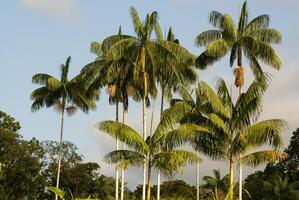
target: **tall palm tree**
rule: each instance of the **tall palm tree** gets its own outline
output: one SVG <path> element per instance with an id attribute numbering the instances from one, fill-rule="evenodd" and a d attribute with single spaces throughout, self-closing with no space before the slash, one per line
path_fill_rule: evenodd
<path id="1" fill-rule="evenodd" d="M 113 121 L 103 121 L 96 124 L 100 130 L 105 132 L 111 136 L 118 139 L 126 144 L 132 150 L 119 150 L 113 151 L 109 153 L 105 156 L 105 160 L 109 163 L 119 163 L 119 167 L 122 167 L 130 165 L 135 166 L 142 166 L 145 159 L 147 163 L 147 200 L 151 200 L 151 176 L 152 168 L 159 169 L 164 175 L 169 176 L 176 172 L 189 163 L 197 162 L 199 159 L 197 155 L 191 152 L 183 150 L 177 150 L 167 147 L 167 143 L 172 141 L 165 140 L 165 136 L 169 133 L 171 135 L 174 130 L 170 130 L 168 126 L 162 121 L 158 125 L 154 133 L 147 137 L 145 142 L 139 133 L 130 127 L 122 123 L 117 122 Z M 161 149 L 161 144 L 163 144 Z"/>
<path id="2" fill-rule="evenodd" d="M 186 88 L 182 87 L 177 88 L 181 98 L 182 99 L 174 99 L 170 100 L 171 108 L 167 109 L 164 111 L 165 115 L 169 118 L 168 115 L 173 117 L 170 119 L 168 119 L 169 123 L 181 122 L 184 118 L 186 114 L 203 114 L 207 112 L 204 110 L 204 106 L 200 107 L 199 108 L 200 103 L 198 97 L 198 92 L 195 88 L 195 92 L 197 95 L 195 99 L 192 97 L 194 90 L 192 90 L 190 94 Z M 210 149 L 205 146 L 205 139 L 207 138 L 203 138 L 203 141 L 201 138 L 201 145 L 191 143 L 195 151 L 199 153 L 201 152 L 208 156 L 211 156 L 209 150 Z M 199 173 L 200 168 L 200 164 L 198 161 L 196 164 L 196 199 L 199 200 L 200 198 L 200 171 Z M 188 138 L 190 137 L 186 135 L 184 135 Z"/>
<path id="3" fill-rule="evenodd" d="M 128 98 L 129 94 L 134 95 L 133 92 L 135 92 L 132 80 L 133 76 L 132 71 L 133 73 L 132 67 L 133 63 L 128 60 L 124 59 L 124 57 L 120 57 L 114 60 L 110 59 L 107 59 L 107 48 L 105 49 L 102 48 L 102 44 L 98 42 L 91 42 L 91 52 L 98 56 L 97 57 L 96 60 L 88 64 L 82 69 L 82 73 L 87 77 L 87 81 L 91 82 L 94 87 L 90 89 L 95 89 L 107 86 L 107 91 L 109 95 L 109 103 L 116 105 L 116 122 L 119 118 L 119 103 L 121 102 L 123 106 L 123 112 L 127 112 L 128 108 Z M 119 190 L 119 172 L 117 167 L 116 169 L 115 197 L 117 200 L 119 196 L 118 188 Z M 122 182 L 121 189 L 121 199 L 123 199 L 124 187 Z M 119 142 L 116 138 L 116 149 L 119 150 Z M 122 35 L 121 25 L 119 28 L 118 35 Z M 122 181 L 124 178 L 124 172 L 122 169 Z"/>
<path id="4" fill-rule="evenodd" d="M 242 88 L 244 84 L 244 69 L 242 59 L 243 54 L 250 60 L 250 67 L 254 73 L 255 77 L 262 80 L 265 79 L 263 71 L 258 61 L 260 60 L 277 70 L 281 67 L 281 62 L 275 51 L 271 46 L 271 44 L 276 44 L 281 42 L 281 33 L 275 29 L 269 27 L 270 18 L 269 15 L 259 15 L 249 22 L 248 15 L 247 0 L 243 4 L 239 18 L 238 25 L 236 25 L 229 14 L 222 14 L 216 11 L 212 11 L 209 18 L 210 23 L 218 29 L 214 30 L 210 30 L 203 32 L 196 37 L 196 44 L 199 46 L 205 46 L 206 50 L 197 58 L 196 63 L 199 68 L 204 69 L 209 65 L 214 63 L 226 55 L 230 50 L 230 66 L 232 67 L 236 59 L 237 61 L 237 66 L 234 70 L 235 82 L 235 86 L 239 88 L 239 96 L 242 92 Z M 239 188 L 239 199 L 242 200 L 242 165 L 240 165 Z"/>
<path id="5" fill-rule="evenodd" d="M 155 11 L 150 14 L 148 14 L 143 22 L 141 21 L 135 8 L 131 7 L 130 12 L 136 36 L 122 35 L 114 35 L 107 38 L 103 41 L 102 47 L 104 51 L 107 50 L 106 58 L 113 60 L 123 57 L 135 63 L 134 71 L 134 79 L 138 81 L 141 88 L 143 122 L 143 137 L 145 141 L 147 136 L 146 129 L 147 126 L 146 121 L 146 106 L 149 92 L 152 96 L 156 96 L 155 75 L 158 66 L 163 67 L 163 66 L 159 64 L 161 56 L 169 55 L 170 61 L 174 60 L 177 62 L 185 63 L 194 57 L 188 51 L 177 44 L 164 41 L 161 40 L 162 36 L 160 27 L 158 21 L 158 13 Z M 145 200 L 146 168 L 144 163 L 143 188 L 143 200 Z M 154 31 L 156 35 L 156 40 L 153 40 L 151 36 Z"/>
<path id="6" fill-rule="evenodd" d="M 192 64 L 192 59 L 186 63 L 179 63 L 169 62 L 169 58 L 166 54 L 163 60 L 162 58 L 161 60 L 163 67 L 158 68 L 156 76 L 157 78 L 157 83 L 159 84 L 161 92 L 160 115 L 160 121 L 162 118 L 162 113 L 164 109 L 164 99 L 168 100 L 172 98 L 172 94 L 177 91 L 180 86 L 188 87 L 192 84 L 197 80 L 197 74 Z M 176 39 L 171 27 L 170 26 L 166 39 L 166 41 L 175 43 L 179 45 L 179 41 L 180 40 Z M 157 200 L 160 200 L 160 173 L 158 169 L 157 176 Z"/>
<path id="7" fill-rule="evenodd" d="M 266 88 L 265 83 L 264 84 L 256 80 L 252 83 L 246 92 L 241 94 L 235 103 L 232 100 L 225 82 L 220 78 L 217 83 L 217 94 L 205 82 L 200 82 L 196 90 L 197 108 L 203 112 L 192 112 L 192 107 L 179 101 L 172 107 L 173 111 L 185 113 L 185 117 L 181 121 L 181 123 L 191 123 L 196 124 L 199 128 L 207 130 L 209 137 L 205 138 L 204 144 L 201 137 L 186 135 L 175 135 L 174 141 L 189 141 L 194 145 L 201 146 L 203 151 L 210 150 L 206 153 L 215 158 L 220 158 L 228 160 L 230 164 L 229 168 L 230 174 L 230 187 L 233 188 L 234 182 L 234 165 L 237 161 L 238 163 L 253 166 L 278 159 L 285 155 L 277 150 L 282 144 L 281 134 L 286 126 L 286 122 L 280 119 L 272 119 L 256 122 L 261 110 L 261 101 L 262 95 Z M 275 149 L 257 151 L 253 150 L 264 145 L 267 145 Z"/>
<path id="8" fill-rule="evenodd" d="M 217 200 L 224 199 L 226 193 L 228 192 L 229 188 L 229 174 L 221 178 L 220 171 L 215 169 L 214 168 L 213 173 L 214 177 L 210 176 L 204 176 L 203 179 L 203 181 L 205 181 L 204 189 L 205 188 L 207 189 L 209 193 L 208 196 L 212 196 L 212 200 L 213 199 Z"/>
<path id="9" fill-rule="evenodd" d="M 60 170 L 61 166 L 62 152 L 63 130 L 64 126 L 64 116 L 65 112 L 69 115 L 74 114 L 78 108 L 87 113 L 89 109 L 95 109 L 96 106 L 93 100 L 89 98 L 85 95 L 88 89 L 85 84 L 83 84 L 81 75 L 76 76 L 70 80 L 68 78 L 69 66 L 71 61 L 71 57 L 68 57 L 65 64 L 61 64 L 60 69 L 60 80 L 48 74 L 38 73 L 40 74 L 35 74 L 32 78 L 32 82 L 43 86 L 34 90 L 31 94 L 31 98 L 33 101 L 31 108 L 32 111 L 36 111 L 43 107 L 53 107 L 55 111 L 61 113 L 61 125 L 59 147 L 59 153 L 57 175 L 56 187 L 59 188 Z M 92 95 L 95 99 L 99 94 L 99 90 L 94 90 Z M 58 199 L 58 196 L 56 195 L 56 200 Z"/>

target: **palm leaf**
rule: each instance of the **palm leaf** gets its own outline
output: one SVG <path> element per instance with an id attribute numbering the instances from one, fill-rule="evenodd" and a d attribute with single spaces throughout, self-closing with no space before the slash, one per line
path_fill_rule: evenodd
<path id="1" fill-rule="evenodd" d="M 138 14 L 137 10 L 133 7 L 130 8 L 130 13 L 133 23 L 135 33 L 140 37 L 144 34 L 143 31 L 143 26 Z"/>
<path id="2" fill-rule="evenodd" d="M 244 156 L 239 160 L 239 164 L 241 163 L 244 165 L 255 167 L 258 165 L 279 160 L 286 157 L 288 155 L 285 153 L 272 150 L 262 150 L 264 151 L 260 151 L 249 154 Z"/>
<path id="3" fill-rule="evenodd" d="M 182 167 L 186 166 L 188 164 L 192 164 L 200 161 L 201 160 L 196 154 L 189 151 L 179 150 L 171 150 L 173 151 L 162 152 L 155 155 L 152 162 L 154 167 L 160 170 L 161 173 L 167 176 L 171 176 L 176 172 L 180 171 Z"/>
<path id="4" fill-rule="evenodd" d="M 248 144 L 248 145 L 255 146 L 260 146 L 263 144 L 267 144 L 272 146 L 276 148 L 281 147 L 282 143 L 282 139 L 281 139 L 280 135 L 285 129 L 287 125 L 287 123 L 283 120 L 277 119 L 273 119 L 271 120 L 267 120 L 259 122 L 250 126 L 240 133 L 244 139 Z"/>
<path id="5" fill-rule="evenodd" d="M 139 153 L 135 151 L 127 150 L 115 150 L 117 151 L 113 151 L 105 155 L 104 159 L 105 161 L 106 162 L 110 164 L 116 164 L 120 165 L 117 167 L 122 167 L 126 163 L 128 167 L 129 163 L 127 162 L 130 162 L 130 165 L 133 166 L 141 166 L 146 158 L 144 155 Z"/>
<path id="6" fill-rule="evenodd" d="M 35 74 L 32 78 L 32 83 L 34 83 L 42 85 L 47 85 L 49 77 L 50 78 L 54 78 L 54 77 L 48 74 L 38 73 L 40 74 Z"/>
<path id="7" fill-rule="evenodd" d="M 222 32 L 219 30 L 207 30 L 209 31 L 205 31 L 201 33 L 197 36 L 195 40 L 195 44 L 199 46 L 207 45 L 209 43 L 219 39 L 222 38 Z"/>
<path id="8" fill-rule="evenodd" d="M 101 121 L 96 124 L 96 126 L 99 130 L 103 131 L 113 137 L 123 142 L 131 148 L 132 148 L 139 152 L 143 152 L 143 153 L 148 151 L 148 147 L 147 145 L 141 136 L 134 130 L 128 126 L 122 123 L 113 121 Z"/>

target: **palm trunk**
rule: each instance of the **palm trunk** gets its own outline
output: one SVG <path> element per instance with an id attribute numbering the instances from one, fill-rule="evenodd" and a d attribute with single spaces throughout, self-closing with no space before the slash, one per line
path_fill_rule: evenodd
<path id="1" fill-rule="evenodd" d="M 121 200 L 125 199 L 124 198 L 124 184 L 125 170 L 123 166 L 121 173 Z M 123 112 L 122 115 L 123 113 L 122 121 L 123 119 L 123 124 L 125 124 L 125 111 L 123 107 Z M 122 145 L 122 149 L 124 149 L 124 142 Z"/>
<path id="2" fill-rule="evenodd" d="M 231 196 L 230 194 L 231 198 L 229 199 L 233 200 L 234 196 L 233 194 L 234 180 L 234 162 L 232 158 L 230 158 L 230 186 Z"/>
<path id="3" fill-rule="evenodd" d="M 239 163 L 239 200 L 242 200 L 242 187 L 243 175 L 242 177 L 243 173 L 243 168 L 241 163 Z"/>
<path id="4" fill-rule="evenodd" d="M 143 77 L 144 94 L 143 95 L 143 139 L 146 140 L 146 107 L 147 89 L 147 79 L 145 71 L 145 49 L 143 46 L 141 49 L 140 60 L 141 66 L 141 70 Z M 146 184 L 146 161 L 144 161 L 143 178 L 143 185 L 142 196 L 142 200 L 145 200 Z"/>
<path id="5" fill-rule="evenodd" d="M 200 199 L 200 195 L 199 188 L 200 190 L 199 185 L 200 185 L 199 182 L 200 182 L 199 175 L 200 171 L 199 173 L 200 169 L 200 166 L 198 161 L 196 164 L 196 200 L 199 200 Z"/>
<path id="6" fill-rule="evenodd" d="M 158 168 L 157 175 L 157 200 L 160 200 L 160 189 L 161 175 L 160 171 Z M 160 116 L 160 120 L 162 119 L 162 115 L 164 104 L 164 90 L 162 87 L 161 92 L 161 101 Z M 160 154 L 160 149 L 159 152 Z"/>
<path id="7" fill-rule="evenodd" d="M 147 182 L 147 200 L 150 200 L 151 190 L 151 165 L 152 164 L 148 163 L 148 170 L 147 179 L 148 177 Z"/>
<path id="8" fill-rule="evenodd" d="M 117 165 L 115 171 L 117 172 L 114 173 L 116 173 L 115 177 L 116 175 L 116 178 L 115 182 L 116 180 L 115 191 L 115 200 L 118 200 L 119 194 L 119 171 Z M 117 101 L 116 103 L 116 122 L 120 121 L 119 120 L 118 118 L 119 112 L 119 108 L 118 104 L 119 105 Z M 116 137 L 116 150 L 119 150 L 119 141 Z"/>
<path id="9" fill-rule="evenodd" d="M 60 174 L 61 167 L 62 153 L 62 147 L 63 135 L 64 119 L 65 103 L 65 98 L 63 98 L 62 102 L 61 119 L 61 129 L 60 133 L 59 150 L 58 167 L 57 173 L 56 188 L 59 188 Z M 55 198 L 55 200 L 58 200 L 58 196 L 56 193 Z"/>
<path id="10" fill-rule="evenodd" d="M 239 163 L 239 200 L 242 200 L 242 189 L 243 173 L 243 168 L 242 163 Z M 242 69 L 242 53 L 241 48 L 238 48 L 238 64 Z M 239 97 L 242 93 L 242 85 L 240 85 L 239 88 Z M 241 155 L 240 155 L 239 159 L 243 156 Z"/>

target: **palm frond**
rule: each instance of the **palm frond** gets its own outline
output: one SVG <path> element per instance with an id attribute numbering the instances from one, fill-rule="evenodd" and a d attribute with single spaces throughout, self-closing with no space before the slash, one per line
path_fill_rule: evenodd
<path id="1" fill-rule="evenodd" d="M 123 142 L 131 148 L 132 148 L 139 152 L 143 152 L 143 153 L 148 151 L 148 147 L 147 145 L 141 136 L 134 130 L 128 126 L 122 123 L 113 121 L 101 121 L 96 124 L 96 126 L 99 130 L 103 131 L 108 134 L 112 137 L 116 138 L 121 141 Z"/>
<path id="2" fill-rule="evenodd" d="M 263 14 L 265 15 L 260 15 L 256 17 L 248 23 L 247 27 L 245 28 L 250 31 L 259 29 L 263 28 L 267 28 L 269 25 L 270 19 L 269 15 Z"/>
<path id="3" fill-rule="evenodd" d="M 281 136 L 281 135 L 286 128 L 287 127 L 287 123 L 283 120 L 277 119 L 270 119 L 272 120 L 267 120 L 259 122 L 250 126 L 240 133 L 246 142 L 251 146 L 259 146 L 263 144 L 266 144 L 274 147 L 275 148 L 281 147 L 283 142 Z"/>
<path id="4" fill-rule="evenodd" d="M 248 24 L 248 13 L 247 2 L 246 0 L 243 4 L 241 11 L 241 13 L 239 19 L 238 29 L 239 33 L 243 33 L 247 24 Z"/>
<path id="5" fill-rule="evenodd" d="M 271 46 L 266 43 L 262 42 L 258 42 L 258 45 L 259 49 L 256 55 L 256 57 L 260 59 L 267 64 L 268 64 L 274 68 L 275 69 L 279 70 L 281 65 L 281 61 L 277 55 L 276 55 L 275 51 Z"/>
<path id="6" fill-rule="evenodd" d="M 32 83 L 34 83 L 42 85 L 47 85 L 49 77 L 50 78 L 54 78 L 54 77 L 48 74 L 38 73 L 40 74 L 35 74 L 32 78 Z"/>
<path id="7" fill-rule="evenodd" d="M 198 46 L 201 46 L 209 44 L 209 43 L 222 38 L 222 32 L 219 30 L 207 30 L 209 31 L 205 31 L 201 33 L 197 36 L 195 40 L 195 44 Z"/>
<path id="8" fill-rule="evenodd" d="M 253 31 L 248 33 L 248 35 L 268 44 L 277 44 L 281 42 L 282 41 L 282 37 L 280 32 L 275 29 L 268 28 L 264 28 L 262 29 L 255 30 Z"/>
<path id="9" fill-rule="evenodd" d="M 119 42 L 123 41 L 121 40 L 126 40 L 132 38 L 130 39 L 134 38 L 136 39 L 135 37 L 128 35 L 113 35 L 111 36 L 110 36 L 104 39 L 102 43 L 102 51 L 106 54 L 112 46 Z"/>
<path id="10" fill-rule="evenodd" d="M 241 164 L 249 166 L 256 167 L 257 165 L 264 164 L 270 162 L 274 162 L 286 157 L 287 155 L 287 154 L 283 152 L 279 152 L 274 150 L 263 150 L 261 151 L 255 152 L 244 156 L 241 158 L 240 159 L 238 164 Z"/>
<path id="11" fill-rule="evenodd" d="M 215 55 L 208 55 L 206 51 L 205 51 L 199 55 L 196 59 L 195 62 L 195 66 L 200 69 L 203 70 L 204 70 L 209 66 L 220 60 L 222 57 L 223 56 Z"/>
<path id="12" fill-rule="evenodd" d="M 237 40 L 238 35 L 238 31 L 231 16 L 228 14 L 224 14 L 222 27 L 223 31 L 222 30 L 223 39 L 229 44 L 231 44 Z"/>
<path id="13" fill-rule="evenodd" d="M 228 44 L 227 43 L 224 39 L 218 39 L 208 43 L 205 52 L 207 56 L 219 57 L 223 57 L 227 52 L 229 48 Z"/>
<path id="14" fill-rule="evenodd" d="M 170 131 L 163 135 L 163 141 L 162 146 L 166 148 L 167 149 L 173 149 L 181 146 L 187 143 L 189 143 L 193 144 L 196 140 L 196 138 L 206 138 L 205 134 L 206 135 L 211 135 L 212 133 L 206 128 L 199 125 L 185 123 L 187 124 L 184 124 L 180 125 L 180 127 L 171 131 Z"/>
<path id="15" fill-rule="evenodd" d="M 135 33 L 140 37 L 142 36 L 144 31 L 143 30 L 143 26 L 138 14 L 137 10 L 133 7 L 130 8 L 130 13 L 133 23 Z"/>
<path id="16" fill-rule="evenodd" d="M 153 162 L 153 166 L 157 169 L 159 169 L 161 173 L 167 176 L 171 176 L 176 172 L 180 172 L 181 168 L 187 165 L 188 164 L 192 164 L 200 161 L 201 159 L 194 153 L 189 151 L 181 150 L 171 150 L 173 151 L 163 152 L 159 153 L 155 155 L 152 162 Z"/>
<path id="17" fill-rule="evenodd" d="M 62 85 L 60 81 L 55 78 L 51 77 L 52 78 L 49 78 L 47 82 L 47 86 L 50 91 L 55 91 L 62 87 Z"/>
<path id="18" fill-rule="evenodd" d="M 213 111 L 227 117 L 229 114 L 228 112 L 217 95 L 210 86 L 206 83 L 202 81 L 198 84 L 198 87 L 196 91 L 196 95 L 199 97 L 208 99 L 207 100 L 207 106 L 210 106 L 212 110 Z"/>
<path id="19" fill-rule="evenodd" d="M 146 157 L 142 154 L 139 153 L 135 151 L 129 150 L 115 150 L 105 155 L 104 158 L 105 162 L 109 163 L 110 164 L 118 164 L 122 165 L 126 164 L 122 162 L 126 162 L 127 166 L 129 163 L 127 162 L 130 162 L 130 165 L 134 166 L 138 166 L 143 164 L 144 160 Z M 120 167 L 119 165 L 118 167 Z"/>
<path id="20" fill-rule="evenodd" d="M 209 15 L 209 22 L 214 26 L 220 28 L 222 27 L 223 19 L 224 15 L 217 11 L 212 11 Z"/>

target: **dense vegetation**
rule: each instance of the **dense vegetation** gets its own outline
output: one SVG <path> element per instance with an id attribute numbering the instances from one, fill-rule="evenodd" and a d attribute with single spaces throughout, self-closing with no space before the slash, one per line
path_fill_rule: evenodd
<path id="1" fill-rule="evenodd" d="M 24 140 L 17 132 L 20 128 L 20 123 L 10 116 L 1 111 L 0 130 L 0 159 L 1 165 L 0 184 L 0 199 L 51 199 L 53 194 L 45 189 L 47 186 L 54 185 L 57 171 L 57 161 L 59 153 L 59 147 L 58 142 L 50 141 L 39 141 L 34 138 L 28 141 Z M 299 187 L 299 174 L 298 170 L 299 164 L 299 144 L 299 128 L 293 134 L 289 147 L 284 150 L 290 156 L 274 164 L 269 164 L 264 171 L 258 171 L 250 175 L 245 179 L 243 195 L 245 199 L 269 199 L 294 200 L 298 199 Z M 61 175 L 61 188 L 66 191 L 66 198 L 69 199 L 71 194 L 76 197 L 87 197 L 103 199 L 114 199 L 115 189 L 115 178 L 106 176 L 101 173 L 100 166 L 96 163 L 83 163 L 83 156 L 77 153 L 77 147 L 72 143 L 65 141 L 63 144 L 63 155 Z M 222 176 L 218 170 L 213 170 L 213 176 L 204 176 L 200 188 L 201 199 L 224 199 L 229 189 L 229 175 Z M 182 180 L 170 180 L 161 184 L 161 199 L 196 199 L 196 187 L 188 184 Z M 129 190 L 126 186 L 124 196 L 125 199 L 140 199 L 142 195 L 142 185 L 138 185 L 134 191 Z M 157 191 L 157 184 L 152 187 L 153 196 L 155 196 Z M 15 180 L 18 180 L 18 184 L 15 184 Z"/>

